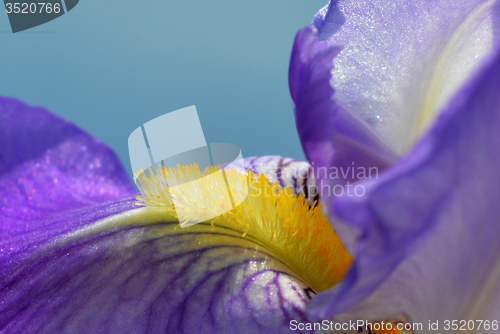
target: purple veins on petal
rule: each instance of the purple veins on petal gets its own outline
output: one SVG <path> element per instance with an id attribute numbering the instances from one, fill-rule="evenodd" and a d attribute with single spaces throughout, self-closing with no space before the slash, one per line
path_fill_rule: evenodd
<path id="1" fill-rule="evenodd" d="M 263 251 L 256 250 L 254 244 L 236 234 L 222 234 L 208 225 L 199 224 L 191 227 L 187 233 L 172 223 L 165 222 L 147 226 L 135 226 L 104 232 L 77 240 L 61 247 L 55 245 L 42 253 L 20 260 L 23 265 L 8 266 L 2 270 L 0 291 L 2 295 L 0 326 L 5 333 L 35 333 L 41 331 L 67 333 L 101 333 L 109 331 L 135 333 L 156 332 L 177 333 L 253 333 L 257 332 L 286 333 L 290 319 L 305 320 L 306 286 L 287 273 L 286 266 Z"/>

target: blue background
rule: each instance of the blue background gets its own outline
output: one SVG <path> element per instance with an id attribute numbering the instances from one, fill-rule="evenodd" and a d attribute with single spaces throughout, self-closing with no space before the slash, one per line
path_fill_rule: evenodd
<path id="1" fill-rule="evenodd" d="M 130 133 L 141 124 L 165 113 L 196 104 L 207 142 L 226 142 L 239 145 L 244 156 L 277 154 L 298 159 L 304 158 L 295 127 L 292 104 L 287 85 L 288 64 L 295 33 L 310 22 L 317 11 L 326 4 L 327 0 L 182 1 L 120 1 L 82 0 L 72 11 L 55 20 L 29 30 L 15 34 L 11 32 L 6 13 L 0 15 L 0 94 L 21 99 L 33 105 L 40 105 L 73 122 L 113 148 L 130 174 L 127 140 Z"/>

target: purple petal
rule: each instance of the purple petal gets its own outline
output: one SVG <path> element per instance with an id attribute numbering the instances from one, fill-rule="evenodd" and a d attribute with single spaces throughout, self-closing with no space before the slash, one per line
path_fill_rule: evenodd
<path id="1" fill-rule="evenodd" d="M 318 30 L 311 26 L 307 26 L 298 32 L 295 41 L 290 62 L 289 77 L 290 90 L 295 106 L 295 116 L 300 139 L 308 160 L 314 167 L 327 166 L 341 166 L 355 164 L 362 166 L 374 166 L 374 164 L 383 168 L 395 161 L 396 156 L 377 136 L 365 122 L 347 107 L 340 104 L 332 99 L 334 91 L 329 84 L 330 72 L 333 66 L 332 60 L 340 51 L 339 47 L 332 46 L 328 47 L 317 38 Z"/>
<path id="2" fill-rule="evenodd" d="M 59 118 L 41 107 L 31 107 L 17 100 L 6 98 L 0 98 L 0 141 L 3 145 L 0 149 L 0 219 L 2 223 L 0 227 L 0 256 L 20 251 L 32 244 L 76 227 L 89 219 L 102 217 L 96 212 L 93 217 L 82 217 L 82 221 L 71 220 L 67 222 L 56 217 L 63 212 L 69 211 L 131 195 L 135 192 L 123 168 L 114 152 L 106 146 L 72 124 Z"/>
<path id="3" fill-rule="evenodd" d="M 335 89 L 335 97 L 363 117 L 390 146 L 398 152 L 404 152 L 414 141 L 418 131 L 432 115 L 436 115 L 471 73 L 475 71 L 483 58 L 489 55 L 500 41 L 500 4 L 494 0 L 454 0 L 382 1 L 333 0 L 314 17 L 313 24 L 318 29 L 318 40 L 322 45 L 341 46 L 342 50 L 334 59 L 334 66 L 330 83 Z"/>
<path id="4" fill-rule="evenodd" d="M 497 320 L 500 315 L 499 303 L 498 298 L 498 268 L 500 249 L 500 180 L 498 176 L 500 143 L 498 132 L 500 125 L 500 50 L 496 50 L 495 57 L 488 58 L 482 68 L 448 104 L 431 130 L 411 152 L 394 167 L 386 171 L 381 179 L 366 182 L 367 194 L 362 198 L 342 197 L 336 203 L 336 213 L 350 224 L 361 228 L 362 232 L 355 260 L 350 271 L 343 282 L 334 288 L 318 295 L 309 303 L 314 316 L 325 317 L 349 311 L 338 318 L 386 319 L 400 313 L 408 314 L 412 321 L 426 323 L 430 320 L 468 319 Z M 489 319 L 480 317 L 495 315 Z"/>
<path id="5" fill-rule="evenodd" d="M 137 209 L 113 216 L 63 236 L 49 243 L 39 245 L 37 250 L 11 257 L 11 261 L 0 270 L 0 332 L 5 333 L 123 333 L 288 333 L 290 320 L 306 321 L 305 307 L 309 294 L 306 286 L 289 274 L 286 266 L 253 242 L 230 230 L 198 224 L 182 230 L 175 222 L 166 222 L 151 216 L 146 209 Z M 93 215 L 93 208 L 72 219 L 77 219 L 82 215 Z M 106 211 L 110 210 L 111 205 L 100 209 Z"/>
<path id="6" fill-rule="evenodd" d="M 295 40 L 290 63 L 289 78 L 290 90 L 295 106 L 295 117 L 300 140 L 307 158 L 313 168 L 313 175 L 318 186 L 314 187 L 316 194 L 315 198 L 319 197 L 327 212 L 339 189 L 343 192 L 345 188 L 349 189 L 352 183 L 358 180 L 359 174 L 353 174 L 349 171 L 360 169 L 382 171 L 396 160 L 397 156 L 388 146 L 383 143 L 368 124 L 348 107 L 333 99 L 334 89 L 329 85 L 330 73 L 333 65 L 332 60 L 340 51 L 339 47 L 325 45 L 318 37 L 318 30 L 312 26 L 308 26 L 298 32 Z M 330 219 L 347 249 L 351 252 L 353 243 L 356 238 L 355 232 L 347 228 L 330 214 Z M 332 168 L 339 172 L 337 177 L 331 177 Z"/>

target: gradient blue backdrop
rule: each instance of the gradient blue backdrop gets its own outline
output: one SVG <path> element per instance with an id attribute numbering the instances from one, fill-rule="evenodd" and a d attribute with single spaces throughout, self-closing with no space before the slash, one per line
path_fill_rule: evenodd
<path id="1" fill-rule="evenodd" d="M 12 34 L 6 13 L 0 14 L 0 94 L 21 99 L 33 105 L 41 105 L 75 123 L 115 149 L 130 174 L 130 167 L 127 144 L 128 135 L 141 124 L 167 112 L 196 104 L 207 142 L 229 142 L 240 146 L 244 156 L 277 154 L 298 159 L 305 159 L 296 132 L 287 82 L 288 64 L 293 41 L 296 31 L 310 22 L 316 11 L 326 4 L 326 0 L 183 1 L 122 1 L 80 0 L 79 4 L 70 12 L 55 20 L 25 32 Z"/>

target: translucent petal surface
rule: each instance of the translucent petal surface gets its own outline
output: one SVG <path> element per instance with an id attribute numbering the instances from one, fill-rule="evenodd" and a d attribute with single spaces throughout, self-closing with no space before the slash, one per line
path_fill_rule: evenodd
<path id="1" fill-rule="evenodd" d="M 357 112 L 399 153 L 407 149 L 420 128 L 428 122 L 475 69 L 482 58 L 490 53 L 499 38 L 500 26 L 499 0 L 429 1 L 425 0 L 413 1 L 369 1 L 333 0 L 316 15 L 313 22 L 319 31 L 319 37 L 328 44 L 343 46 L 342 52 L 335 57 L 331 83 L 336 90 L 335 97 Z"/>
<path id="2" fill-rule="evenodd" d="M 499 201 L 500 197 L 498 171 L 500 161 L 497 153 L 500 149 L 498 134 L 500 123 L 500 51 L 497 51 L 453 98 L 445 108 L 430 131 L 404 159 L 387 171 L 381 179 L 366 185 L 369 189 L 365 197 L 357 198 L 340 197 L 336 204 L 336 213 L 351 225 L 359 227 L 362 231 L 354 263 L 344 282 L 332 289 L 315 297 L 310 304 L 312 313 L 323 317 L 348 311 L 339 317 L 387 318 L 405 312 L 412 321 L 426 323 L 430 320 L 461 319 L 497 320 L 500 315 L 498 299 L 498 268 L 500 249 Z"/>
<path id="3" fill-rule="evenodd" d="M 376 175 L 397 160 L 397 155 L 386 145 L 366 122 L 350 108 L 333 98 L 334 90 L 329 83 L 331 70 L 333 65 L 332 59 L 340 51 L 339 47 L 327 45 L 318 38 L 318 29 L 308 26 L 299 31 L 296 36 L 290 62 L 289 75 L 289 85 L 291 94 L 295 107 L 295 117 L 300 140 L 308 160 L 312 166 L 310 175 L 315 177 L 317 184 L 314 188 L 315 192 L 328 212 L 335 198 L 345 191 L 349 191 L 349 187 L 364 176 L 353 171 L 366 170 L 369 176 L 373 169 Z M 353 242 L 356 237 L 356 233 L 337 220 L 334 215 L 330 215 L 330 220 L 346 247 L 351 251 Z"/>

